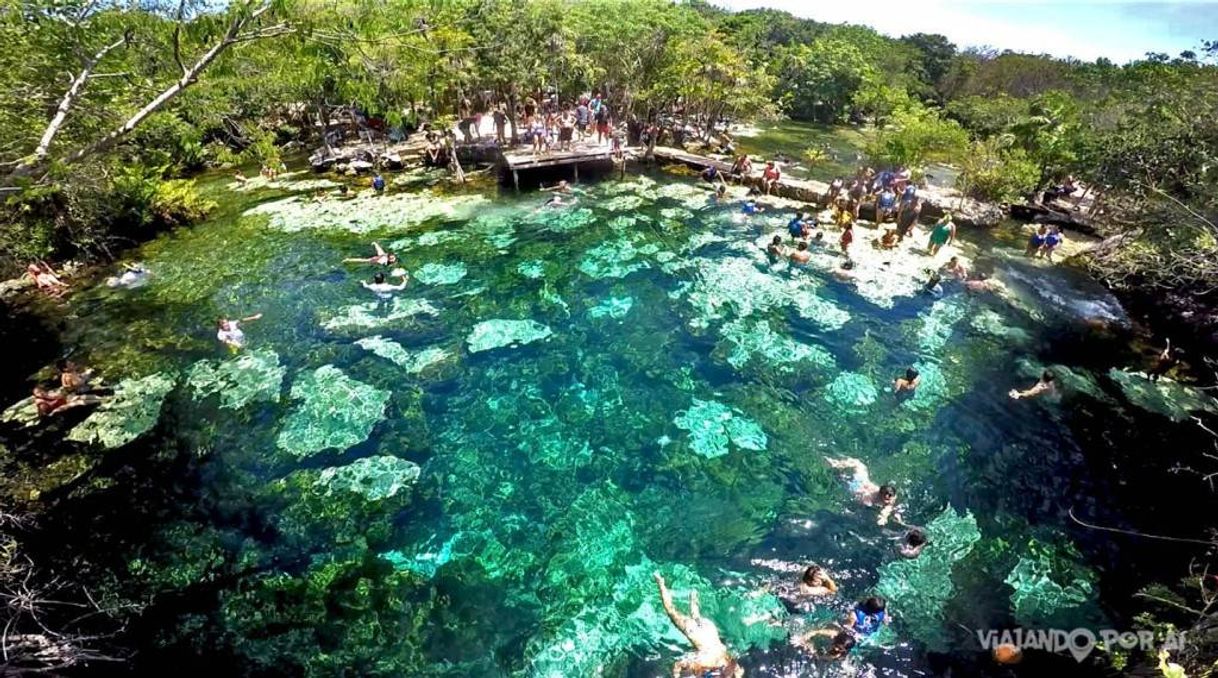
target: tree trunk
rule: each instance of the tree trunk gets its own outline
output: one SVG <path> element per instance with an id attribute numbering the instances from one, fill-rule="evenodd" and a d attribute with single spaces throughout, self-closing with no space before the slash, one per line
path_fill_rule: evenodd
<path id="1" fill-rule="evenodd" d="M 63 164 L 70 164 L 111 148 L 151 115 L 196 81 L 198 76 L 223 52 L 236 43 L 281 35 L 292 31 L 286 24 L 279 24 L 266 28 L 259 28 L 243 34 L 241 30 L 271 9 L 271 3 L 267 0 L 256 9 L 248 14 L 239 13 L 232 21 L 223 37 L 200 57 L 191 67 L 185 68 L 181 77 L 164 90 L 117 128 L 100 139 L 73 152 L 63 160 Z M 19 166 L 5 178 L 9 181 L 16 177 L 32 174 L 45 165 L 48 156 L 44 155 L 43 160 Z M 57 111 L 60 126 L 72 104 L 70 99 L 65 107 L 61 101 L 62 115 Z"/>
<path id="2" fill-rule="evenodd" d="M 127 36 L 102 48 L 90 59 L 85 63 L 80 73 L 75 76 L 69 88 L 61 100 L 54 115 L 45 130 L 31 158 L 18 166 L 14 171 L 13 175 L 23 175 L 46 161 L 52 141 L 63 125 L 72 106 L 76 99 L 83 90 L 97 64 L 111 51 L 127 43 Z"/>

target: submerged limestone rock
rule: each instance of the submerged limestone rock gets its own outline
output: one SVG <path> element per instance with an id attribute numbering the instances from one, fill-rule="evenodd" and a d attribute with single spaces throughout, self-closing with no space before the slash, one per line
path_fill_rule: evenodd
<path id="1" fill-rule="evenodd" d="M 763 319 L 753 320 L 737 319 L 724 324 L 721 329 L 721 336 L 735 346 L 727 356 L 727 362 L 738 370 L 754 360 L 784 372 L 793 372 L 801 363 L 822 369 L 833 369 L 836 364 L 833 355 L 819 346 L 811 346 L 774 332 L 769 322 Z"/>
<path id="2" fill-rule="evenodd" d="M 380 336 L 375 336 L 362 339 L 355 342 L 358 346 L 392 362 L 401 367 L 408 373 L 417 374 L 432 366 L 444 361 L 453 356 L 452 352 L 436 347 L 432 347 L 414 352 L 408 351 L 398 343 Z"/>
<path id="3" fill-rule="evenodd" d="M 875 402 L 878 396 L 878 390 L 870 378 L 865 375 L 852 372 L 842 372 L 827 386 L 825 396 L 827 400 L 849 410 L 857 410 L 865 408 Z"/>
<path id="4" fill-rule="evenodd" d="M 622 278 L 638 270 L 649 268 L 649 264 L 645 261 L 635 260 L 644 253 L 636 248 L 633 240 L 625 237 L 617 240 L 604 242 L 588 251 L 580 262 L 579 270 L 589 276 L 595 278 Z"/>
<path id="5" fill-rule="evenodd" d="M 689 432 L 691 446 L 694 452 L 709 459 L 727 455 L 730 443 L 742 449 L 757 451 L 764 450 L 769 440 L 759 425 L 736 410 L 716 401 L 706 401 L 694 398 L 690 408 L 679 413 L 673 422 L 677 427 Z"/>
<path id="6" fill-rule="evenodd" d="M 589 309 L 589 317 L 594 318 L 600 318 L 609 317 L 615 319 L 620 319 L 625 317 L 629 312 L 633 306 L 634 301 L 632 297 L 627 296 L 623 297 L 611 297 L 606 299 L 599 304 Z"/>
<path id="7" fill-rule="evenodd" d="M 194 391 L 196 400 L 219 394 L 221 408 L 238 409 L 253 401 L 278 401 L 286 369 L 279 364 L 279 355 L 268 347 L 247 352 L 235 358 L 223 362 L 201 361 L 191 369 L 186 382 Z"/>
<path id="8" fill-rule="evenodd" d="M 790 306 L 800 315 L 826 330 L 840 329 L 850 318 L 849 313 L 816 294 L 818 282 L 806 276 L 781 277 L 760 269 L 751 259 L 735 257 L 724 259 L 693 258 L 691 265 L 696 268 L 688 299 L 698 315 L 690 323 L 695 328 L 705 328 L 711 321 L 724 318 L 730 309 L 739 317 L 746 317 L 773 309 Z"/>
<path id="9" fill-rule="evenodd" d="M 421 474 L 421 468 L 412 462 L 392 456 L 383 455 L 363 458 L 344 466 L 327 468 L 321 471 L 314 484 L 328 495 L 337 492 L 353 492 L 361 495 L 369 501 L 378 501 L 394 496 L 415 483 Z"/>
<path id="10" fill-rule="evenodd" d="M 1184 421 L 1194 412 L 1218 412 L 1218 401 L 1197 388 L 1184 385 L 1167 378 L 1153 381 L 1143 374 L 1123 371 L 1113 367 L 1107 374 L 1121 389 L 1128 400 L 1142 409 L 1162 415 L 1176 421 Z"/>
<path id="11" fill-rule="evenodd" d="M 298 196 L 262 204 L 244 212 L 248 216 L 267 215 L 271 228 L 287 232 L 297 232 L 305 230 L 340 230 L 361 234 L 383 231 L 401 231 L 436 218 L 461 218 L 470 216 L 477 207 L 487 202 L 487 197 L 475 194 L 443 195 L 424 190 L 416 193 L 397 193 L 386 195 L 362 194 L 354 199 L 313 201 Z"/>
<path id="12" fill-rule="evenodd" d="M 530 260 L 519 263 L 516 269 L 519 274 L 527 278 L 536 280 L 544 277 L 545 270 L 544 263 L 540 260 Z"/>
<path id="13" fill-rule="evenodd" d="M 455 284 L 465 277 L 469 273 L 464 263 L 444 264 L 432 262 L 421 266 L 414 274 L 414 278 L 423 284 L 434 285 L 444 285 Z"/>
<path id="14" fill-rule="evenodd" d="M 176 375 L 157 373 L 138 379 L 126 379 L 116 385 L 115 392 L 88 417 L 69 432 L 67 439 L 78 442 L 101 445 L 107 448 L 117 448 L 129 443 L 153 428 L 158 420 L 163 402 L 176 383 Z"/>
<path id="15" fill-rule="evenodd" d="M 344 450 L 366 439 L 377 422 L 382 419 L 390 393 L 350 378 L 333 365 L 326 365 L 297 378 L 291 390 L 292 399 L 302 401 L 285 421 L 277 439 L 278 448 L 294 456 L 306 457 L 331 448 Z"/>
<path id="16" fill-rule="evenodd" d="M 938 300 L 933 303 L 929 311 L 922 319 L 922 325 L 918 332 L 917 339 L 919 348 L 925 355 L 936 355 L 944 348 L 951 337 L 956 325 L 966 314 L 966 301 L 957 296 Z"/>
<path id="17" fill-rule="evenodd" d="M 419 315 L 436 316 L 440 313 L 428 300 L 395 297 L 389 304 L 374 301 L 346 306 L 339 314 L 322 321 L 322 327 L 328 330 L 366 329 L 391 326 Z"/>
<path id="18" fill-rule="evenodd" d="M 921 556 L 913 559 L 898 559 L 880 567 L 876 593 L 888 599 L 891 612 L 902 620 L 902 625 L 915 638 L 933 648 L 942 648 L 946 642 L 943 613 L 954 592 L 952 577 L 954 565 L 968 556 L 981 536 L 976 521 L 971 512 L 961 515 L 949 507 L 926 526 L 928 542 Z"/>
<path id="19" fill-rule="evenodd" d="M 547 326 L 532 320 L 519 320 L 493 319 L 478 323 L 466 340 L 470 352 L 474 353 L 507 346 L 518 346 L 547 338 L 552 335 L 552 330 Z"/>
<path id="20" fill-rule="evenodd" d="M 1053 623 L 1060 614 L 1074 608 L 1088 604 L 1094 589 L 1089 573 L 1084 571 L 1056 572 L 1050 554 L 1042 550 L 1036 556 L 1022 556 L 1004 582 L 1014 590 L 1010 597 L 1015 618 L 1020 624 L 1031 627 L 1038 627 Z"/>

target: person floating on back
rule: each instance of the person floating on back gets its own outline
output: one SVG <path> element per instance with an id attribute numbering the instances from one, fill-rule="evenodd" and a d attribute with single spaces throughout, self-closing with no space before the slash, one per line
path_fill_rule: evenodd
<path id="1" fill-rule="evenodd" d="M 689 604 L 691 613 L 687 616 L 682 614 L 676 609 L 664 579 L 658 571 L 653 576 L 658 586 L 663 607 L 674 626 L 694 645 L 694 651 L 675 662 L 672 669 L 672 677 L 677 678 L 686 674 L 700 678 L 710 675 L 725 678 L 742 678 L 744 671 L 731 656 L 721 638 L 718 629 L 711 620 L 701 617 L 696 590 L 691 590 Z"/>
<path id="2" fill-rule="evenodd" d="M 395 254 L 386 252 L 376 241 L 372 243 L 376 254 L 369 257 L 361 258 L 349 258 L 343 259 L 344 263 L 364 263 L 385 266 L 389 266 L 397 263 L 397 258 Z"/>

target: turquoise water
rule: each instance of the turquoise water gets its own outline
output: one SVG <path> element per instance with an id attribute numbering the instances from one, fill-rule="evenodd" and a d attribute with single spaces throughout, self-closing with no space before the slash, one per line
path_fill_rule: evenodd
<path id="1" fill-rule="evenodd" d="M 298 182 L 238 193 L 214 178 L 206 188 L 223 203 L 211 222 L 163 236 L 137 252 L 151 276 L 140 289 L 99 287 L 73 297 L 61 339 L 81 362 L 98 367 L 125 400 L 83 422 L 84 412 L 30 444 L 68 437 L 61 450 L 92 471 L 56 491 L 57 538 L 46 554 L 65 563 L 87 547 L 90 576 L 147 605 L 130 634 L 145 671 L 203 657 L 219 669 L 248 674 L 486 675 L 658 675 L 687 648 L 661 612 L 650 573 L 663 571 L 683 602 L 692 587 L 752 676 L 806 675 L 823 669 L 788 644 L 788 634 L 844 615 L 855 598 L 877 591 L 889 597 L 896 620 L 890 635 L 857 651 L 850 664 L 864 671 L 911 676 L 952 666 L 976 672 L 975 628 L 1119 622 L 1137 580 L 1177 574 L 1165 557 L 1077 529 L 1065 515 L 1071 508 L 1100 522 L 1154 527 L 1144 509 L 1193 506 L 1186 481 L 1149 463 L 1145 445 L 1199 441 L 1182 419 L 1214 402 L 1176 385 L 1158 387 L 1111 368 L 1138 364 L 1119 303 L 1084 278 L 1020 261 L 1021 235 L 1001 231 L 960 252 L 1010 285 L 1004 294 L 971 294 L 951 286 L 940 300 L 917 293 L 925 268 L 937 264 L 918 250 L 883 255 L 865 246 L 870 231 L 860 228 L 855 279 L 838 279 L 838 254 L 819 251 L 808 271 L 770 264 L 759 246 L 786 226 L 784 210 L 745 220 L 734 205 L 712 205 L 704 187 L 668 175 L 638 176 L 586 186 L 575 207 L 542 210 L 538 194 L 499 195 L 492 186 L 452 194 L 429 175 L 410 175 L 389 196 L 309 202 L 316 185 Z M 918 561 L 900 561 L 893 548 L 900 529 L 876 526 L 874 512 L 854 504 L 823 456 L 858 456 L 876 480 L 897 485 L 906 521 L 929 527 L 933 543 Z M 370 254 L 372 239 L 397 253 L 412 279 L 405 290 L 383 299 L 362 287 L 375 268 L 340 261 Z M 782 599 L 795 575 L 811 561 L 835 573 L 843 595 L 809 610 Z M 1058 400 L 1012 403 L 1006 390 L 1029 386 L 1044 365 L 1054 365 L 1066 386 Z M 233 355 L 216 342 L 214 319 L 252 315 L 245 350 Z M 911 364 L 924 375 L 916 398 L 898 400 L 889 382 Z M 1137 474 L 1162 496 L 1127 486 Z"/>

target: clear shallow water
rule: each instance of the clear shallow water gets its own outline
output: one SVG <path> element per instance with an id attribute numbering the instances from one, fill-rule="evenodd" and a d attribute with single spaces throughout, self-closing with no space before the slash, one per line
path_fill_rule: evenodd
<path id="1" fill-rule="evenodd" d="M 986 252 L 966 251 L 1012 284 L 1010 298 L 951 290 L 940 300 L 903 293 L 924 264 L 913 251 L 872 284 L 835 279 L 836 255 L 820 254 L 805 273 L 770 266 L 755 243 L 784 228 L 785 212 L 745 221 L 734 206 L 711 206 L 702 187 L 659 175 L 590 186 L 573 209 L 537 211 L 539 196 L 405 192 L 344 203 L 266 202 L 274 193 L 234 193 L 214 183 L 224 207 L 212 222 L 165 236 L 141 249 L 152 280 L 137 291 L 100 288 L 74 298 L 63 341 L 113 381 L 159 374 L 172 381 L 157 427 L 105 457 L 78 498 L 60 503 L 63 545 L 91 545 L 96 569 L 120 572 L 127 592 L 154 600 L 134 632 L 148 669 L 194 655 L 246 673 L 332 673 L 338 667 L 384 675 L 656 675 L 685 649 L 659 609 L 650 573 L 660 569 L 681 592 L 693 586 L 752 675 L 805 675 L 822 670 L 786 643 L 787 632 L 841 615 L 855 598 L 877 589 L 890 597 L 897 620 L 891 636 L 851 660 L 863 672 L 918 675 L 954 665 L 979 672 L 972 627 L 1105 624 L 1143 578 L 1178 575 L 1164 556 L 1076 530 L 1065 512 L 1148 529 L 1176 505 L 1200 516 L 1185 481 L 1155 466 L 1146 446 L 1195 443 L 1191 429 L 1172 423 L 1170 402 L 1132 403 L 1107 369 L 1134 361 L 1118 316 L 1097 328 L 1089 309 L 1112 311 L 1109 297 L 1065 271 L 1042 272 L 1010 257 L 1020 239 L 986 238 Z M 896 564 L 891 539 L 900 536 L 853 503 L 822 457 L 858 456 L 877 480 L 899 486 L 908 522 L 931 526 L 934 546 L 920 560 Z M 359 285 L 374 269 L 339 261 L 369 253 L 373 237 L 397 251 L 414 280 L 393 299 L 379 299 Z M 808 561 L 837 573 L 844 596 L 807 614 L 775 597 Z M 1005 391 L 1030 385 L 1041 365 L 1070 367 L 1062 400 L 1012 404 Z M 243 358 L 232 358 L 214 339 L 214 317 L 254 314 Z M 926 382 L 915 399 L 900 402 L 886 389 L 910 363 L 920 366 Z M 859 276 L 883 269 L 883 261 L 862 249 Z M 1044 275 L 1052 297 L 1037 294 L 1037 275 Z"/>

